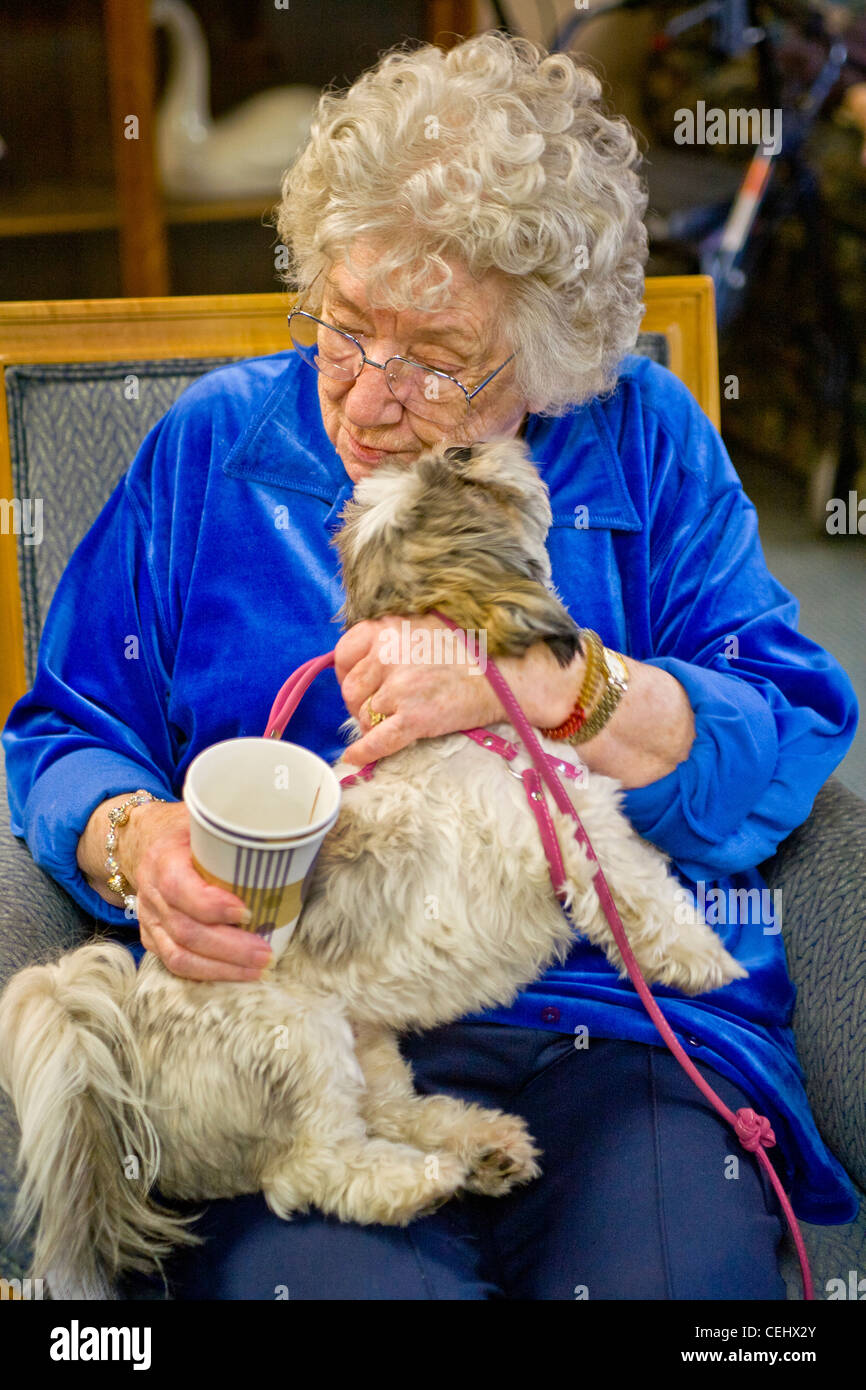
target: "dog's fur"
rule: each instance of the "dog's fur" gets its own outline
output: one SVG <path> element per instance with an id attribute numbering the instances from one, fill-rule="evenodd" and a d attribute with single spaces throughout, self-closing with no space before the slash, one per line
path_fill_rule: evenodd
<path id="1" fill-rule="evenodd" d="M 504 760 L 457 733 L 416 742 L 381 763 L 372 779 L 345 789 L 339 818 L 322 846 L 298 925 L 284 955 L 259 983 L 191 982 L 175 976 L 150 952 L 138 971 L 125 948 L 108 942 L 85 945 L 52 965 L 27 968 L 11 980 L 0 1003 L 0 1083 L 13 1096 L 22 1130 L 19 1226 L 37 1220 L 34 1273 L 60 1269 L 78 1282 L 158 1265 L 174 1244 L 199 1239 L 148 1195 L 155 1181 L 169 1199 L 217 1199 L 260 1190 L 280 1217 L 315 1206 L 348 1222 L 405 1224 L 464 1189 L 496 1196 L 539 1175 L 538 1153 L 522 1119 L 445 1096 L 417 1097 L 396 1040 L 401 1032 L 428 1029 L 513 1000 L 518 990 L 567 955 L 576 927 L 625 973 L 593 885 L 594 869 L 564 813 L 551 809 L 568 875 L 569 922 L 552 891 L 547 861 L 523 788 Z M 543 639 L 564 666 L 579 647 L 578 630 L 551 587 L 545 539 L 551 518 L 546 489 L 518 440 L 426 453 L 411 470 L 384 464 L 357 486 L 338 540 L 346 589 L 345 622 L 439 608 L 463 627 L 486 631 L 489 657 L 519 653 Z M 676 924 L 677 885 L 660 853 L 638 837 L 620 812 L 618 782 L 594 774 L 568 788 L 604 870 L 646 979 L 693 993 L 714 989 L 746 973 L 702 920 Z M 560 754 L 563 746 L 542 738 L 544 750 Z"/>

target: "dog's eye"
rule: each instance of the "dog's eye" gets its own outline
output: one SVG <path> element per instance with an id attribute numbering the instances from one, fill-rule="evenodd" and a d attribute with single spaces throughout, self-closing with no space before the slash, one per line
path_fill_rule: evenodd
<path id="1" fill-rule="evenodd" d="M 451 446 L 445 450 L 445 457 L 450 461 L 456 463 L 468 463 L 473 458 L 472 448 L 469 446 Z"/>

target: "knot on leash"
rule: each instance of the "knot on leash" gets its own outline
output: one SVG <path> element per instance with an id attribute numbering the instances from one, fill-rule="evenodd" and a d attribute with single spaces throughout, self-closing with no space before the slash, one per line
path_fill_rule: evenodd
<path id="1" fill-rule="evenodd" d="M 754 1153 L 761 1147 L 773 1147 L 776 1142 L 774 1132 L 766 1116 L 756 1114 L 753 1109 L 744 1107 L 736 1112 L 736 1122 L 735 1129 L 738 1138 L 744 1148 Z"/>

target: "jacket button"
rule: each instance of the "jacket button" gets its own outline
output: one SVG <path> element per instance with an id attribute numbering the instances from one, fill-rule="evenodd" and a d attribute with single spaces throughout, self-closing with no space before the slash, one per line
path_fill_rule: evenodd
<path id="1" fill-rule="evenodd" d="M 702 1041 L 698 1038 L 692 1035 L 687 1035 L 686 1040 L 690 1045 L 698 1047 L 703 1046 Z"/>
<path id="2" fill-rule="evenodd" d="M 560 1019 L 560 1009 L 554 1006 L 545 1006 L 540 1013 L 541 1020 L 547 1023 L 557 1023 Z"/>

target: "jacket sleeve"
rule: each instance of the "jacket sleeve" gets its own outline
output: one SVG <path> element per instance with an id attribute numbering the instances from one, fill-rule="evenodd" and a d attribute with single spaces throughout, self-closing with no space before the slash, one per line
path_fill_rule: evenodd
<path id="1" fill-rule="evenodd" d="M 857 701 L 849 678 L 833 656 L 797 631 L 798 603 L 768 571 L 759 538 L 756 509 L 746 496 L 718 432 L 684 387 L 680 387 L 683 424 L 672 429 L 657 410 L 645 410 L 647 450 L 650 470 L 650 568 L 649 617 L 652 651 L 640 658 L 670 673 L 684 686 L 695 713 L 696 736 L 689 757 L 662 780 L 627 792 L 624 808 L 638 832 L 667 852 L 691 881 L 711 880 L 758 866 L 809 813 L 819 789 L 844 757 L 857 729 Z"/>
<path id="2" fill-rule="evenodd" d="M 14 705 L 3 731 L 12 832 L 25 838 L 36 862 L 67 889 L 78 904 L 103 921 L 129 924 L 120 903 L 114 908 L 90 887 L 76 863 L 77 843 L 95 806 L 108 797 L 142 788 L 163 799 L 178 799 L 171 783 L 177 758 L 167 714 L 175 645 L 167 613 L 167 576 L 173 577 L 171 488 L 155 480 L 173 477 L 170 459 L 176 447 L 169 414 L 150 431 L 128 471 L 73 554 L 58 584 L 44 625 L 33 688 Z"/>

